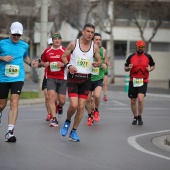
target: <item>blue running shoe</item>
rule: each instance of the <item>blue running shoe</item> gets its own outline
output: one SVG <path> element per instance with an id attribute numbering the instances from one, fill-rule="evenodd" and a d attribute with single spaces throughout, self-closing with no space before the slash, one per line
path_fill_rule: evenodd
<path id="1" fill-rule="evenodd" d="M 77 134 L 76 131 L 77 130 L 73 130 L 70 132 L 69 139 L 70 141 L 79 142 L 80 140 L 80 139 Z"/>
<path id="2" fill-rule="evenodd" d="M 70 128 L 70 123 L 69 122 L 65 122 L 60 130 L 60 134 L 63 136 L 66 136 L 68 132 L 69 126 Z"/>

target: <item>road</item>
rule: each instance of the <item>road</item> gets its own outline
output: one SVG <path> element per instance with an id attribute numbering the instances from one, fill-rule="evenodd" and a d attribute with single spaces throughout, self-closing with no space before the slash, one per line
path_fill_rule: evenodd
<path id="1" fill-rule="evenodd" d="M 130 108 L 130 102 L 125 92 L 121 91 L 116 91 L 110 90 L 108 93 L 108 102 L 101 101 L 100 111 L 101 115 L 101 120 L 90 127 L 86 125 L 87 114 L 86 110 L 82 121 L 77 131 L 77 132 L 82 142 L 72 142 L 68 140 L 68 136 L 64 137 L 60 135 L 59 131 L 66 116 L 66 110 L 68 106 L 68 100 L 65 104 L 63 117 L 59 121 L 59 128 L 49 127 L 49 122 L 45 122 L 46 112 L 44 104 L 24 105 L 20 105 L 19 110 L 19 115 L 17 123 L 15 127 L 15 134 L 17 138 L 17 143 L 4 143 L 4 136 L 7 129 L 7 114 L 9 107 L 4 110 L 2 120 L 2 124 L 0 130 L 0 170 L 68 170 L 121 170 L 153 170 L 167 170 L 170 166 L 170 150 L 168 150 L 170 146 L 166 150 L 158 148 L 152 141 L 157 137 L 170 134 L 170 95 L 158 95 L 149 93 L 145 99 L 145 108 L 143 114 L 144 126 L 131 126 L 132 114 Z"/>

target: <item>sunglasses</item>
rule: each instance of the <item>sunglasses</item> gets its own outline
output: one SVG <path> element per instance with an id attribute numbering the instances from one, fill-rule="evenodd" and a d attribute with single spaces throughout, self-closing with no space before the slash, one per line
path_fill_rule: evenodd
<path id="1" fill-rule="evenodd" d="M 138 46 L 137 49 L 142 49 L 142 50 L 146 47 L 142 46 Z"/>
<path id="2" fill-rule="evenodd" d="M 20 37 L 22 35 L 18 34 L 12 34 L 12 36 L 16 37 Z"/>

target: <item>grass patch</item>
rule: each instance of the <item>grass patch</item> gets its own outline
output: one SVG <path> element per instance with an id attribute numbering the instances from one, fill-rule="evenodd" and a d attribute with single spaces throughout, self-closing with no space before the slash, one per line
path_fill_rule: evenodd
<path id="1" fill-rule="evenodd" d="M 32 91 L 24 92 L 25 91 L 21 92 L 20 97 L 20 99 L 31 99 L 38 98 L 38 92 L 34 92 Z"/>

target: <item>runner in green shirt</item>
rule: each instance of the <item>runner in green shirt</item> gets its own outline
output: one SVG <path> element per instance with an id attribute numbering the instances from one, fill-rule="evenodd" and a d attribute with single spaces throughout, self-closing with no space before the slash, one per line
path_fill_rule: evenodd
<path id="1" fill-rule="evenodd" d="M 88 98 L 86 102 L 86 107 L 88 114 L 88 119 L 86 124 L 89 126 L 93 125 L 94 120 L 96 122 L 98 122 L 100 120 L 100 116 L 98 108 L 99 108 L 100 101 L 100 97 L 103 85 L 104 72 L 107 67 L 108 63 L 106 62 L 108 62 L 106 50 L 104 47 L 101 47 L 101 36 L 99 33 L 95 33 L 93 39 L 94 43 L 98 45 L 100 49 L 100 55 L 102 63 L 99 67 L 96 67 L 92 68 L 91 85 L 91 89 L 89 93 Z"/>

